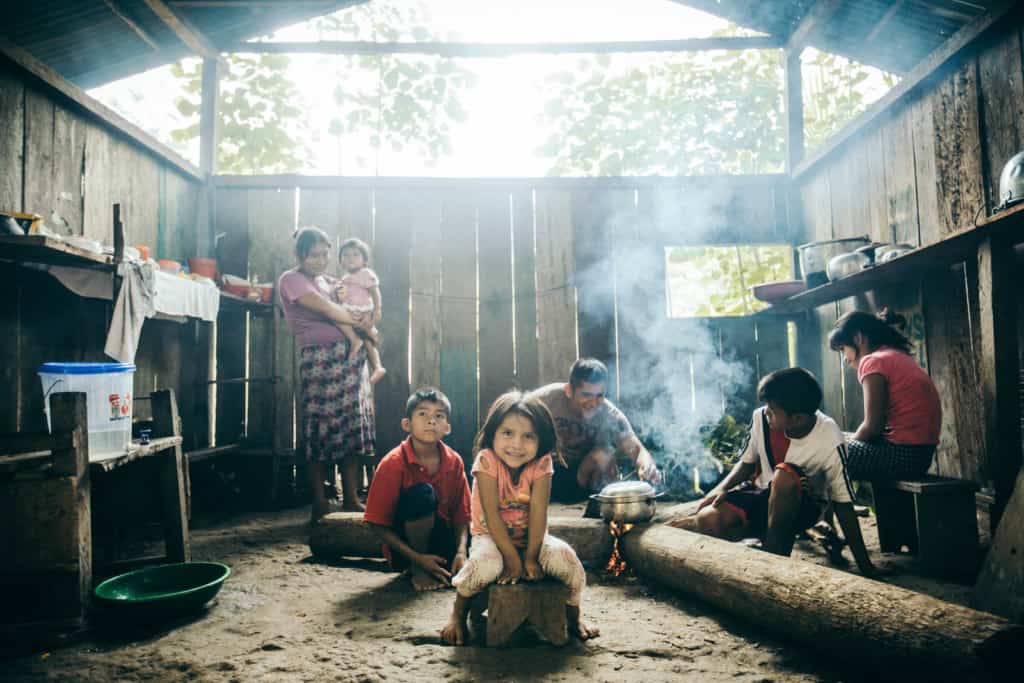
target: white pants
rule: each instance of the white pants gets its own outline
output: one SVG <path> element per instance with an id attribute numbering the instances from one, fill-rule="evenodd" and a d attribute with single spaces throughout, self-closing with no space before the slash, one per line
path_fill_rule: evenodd
<path id="1" fill-rule="evenodd" d="M 451 582 L 461 596 L 470 597 L 478 593 L 498 579 L 503 569 L 503 558 L 497 546 L 489 535 L 473 535 L 469 556 L 466 563 Z M 565 604 L 578 607 L 586 580 L 585 570 L 572 547 L 562 540 L 548 534 L 544 537 L 539 554 L 538 561 L 545 574 L 557 579 L 568 586 L 571 592 Z"/>

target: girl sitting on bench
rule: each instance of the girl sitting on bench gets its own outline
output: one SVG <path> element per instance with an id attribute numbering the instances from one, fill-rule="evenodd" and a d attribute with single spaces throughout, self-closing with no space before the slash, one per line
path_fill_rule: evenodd
<path id="1" fill-rule="evenodd" d="M 861 311 L 850 312 L 837 320 L 829 336 L 829 345 L 832 350 L 841 352 L 846 362 L 855 369 L 863 390 L 864 420 L 848 440 L 847 470 L 852 480 L 892 480 L 921 478 L 929 468 L 940 436 L 941 420 L 941 404 L 935 385 L 911 354 L 912 342 L 900 330 L 906 321 L 902 316 L 884 309 L 877 315 Z"/>
<path id="2" fill-rule="evenodd" d="M 513 584 L 520 580 L 535 581 L 549 575 L 570 587 L 565 609 L 570 632 L 584 640 L 598 635 L 598 631 L 580 620 L 580 599 L 586 580 L 585 570 L 571 546 L 547 533 L 547 516 L 553 470 L 552 453 L 556 453 L 556 432 L 550 411 L 539 399 L 516 392 L 508 392 L 495 400 L 475 441 L 474 481 L 471 500 L 471 546 L 468 560 L 452 580 L 457 596 L 451 617 L 441 632 L 442 641 L 459 646 L 467 641 L 466 623 L 470 599 L 492 583 Z"/>

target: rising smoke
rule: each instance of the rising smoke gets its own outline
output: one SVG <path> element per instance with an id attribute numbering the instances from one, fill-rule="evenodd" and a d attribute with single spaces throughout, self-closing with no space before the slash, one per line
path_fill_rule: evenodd
<path id="1" fill-rule="evenodd" d="M 577 286 L 607 289 L 596 296 L 581 297 L 581 316 L 615 327 L 618 365 L 609 369 L 619 380 L 618 399 L 641 439 L 648 445 L 675 491 L 693 491 L 693 469 L 698 467 L 703 488 L 713 485 L 718 470 L 702 441 L 703 431 L 718 423 L 742 388 L 748 390 L 755 373 L 748 364 L 729 358 L 729 349 L 722 350 L 717 334 L 703 319 L 668 319 L 666 300 L 666 246 L 720 242 L 723 226 L 729 226 L 736 194 L 734 185 L 708 180 L 695 189 L 640 191 L 633 210 L 621 209 L 608 215 L 606 227 L 612 242 L 613 273 L 608 273 L 608 261 L 577 274 Z M 588 308 L 589 302 L 604 302 L 615 298 L 615 316 L 604 306 Z M 740 423 L 746 423 L 750 413 L 733 415 Z M 746 412 L 753 407 L 739 403 Z"/>

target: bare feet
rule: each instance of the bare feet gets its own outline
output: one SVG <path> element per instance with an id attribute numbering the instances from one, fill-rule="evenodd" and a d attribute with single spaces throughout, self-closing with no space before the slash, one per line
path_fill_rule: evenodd
<path id="1" fill-rule="evenodd" d="M 387 371 L 386 369 L 381 367 L 371 373 L 369 380 L 370 384 L 374 385 L 380 381 L 386 375 Z"/>
<path id="2" fill-rule="evenodd" d="M 348 360 L 351 361 L 355 360 L 356 357 L 360 350 L 362 350 L 364 343 L 362 340 L 357 337 L 351 341 L 350 347 L 348 355 Z"/>
<path id="3" fill-rule="evenodd" d="M 667 525 L 672 527 L 689 531 L 699 533 L 696 520 L 696 516 L 688 516 L 686 517 L 678 518 L 667 522 Z"/>
<path id="4" fill-rule="evenodd" d="M 365 506 L 357 500 L 353 502 L 346 502 L 342 505 L 341 510 L 347 512 L 365 512 Z"/>
<path id="5" fill-rule="evenodd" d="M 570 634 L 575 636 L 584 641 L 593 638 L 598 637 L 600 633 L 599 629 L 586 623 L 582 620 L 579 607 L 567 605 L 566 610 L 568 626 Z"/>
<path id="6" fill-rule="evenodd" d="M 468 634 L 465 617 L 453 612 L 450 617 L 448 622 L 442 629 L 440 634 L 443 642 L 450 645 L 462 645 L 466 643 Z"/>
<path id="7" fill-rule="evenodd" d="M 445 589 L 449 586 L 442 581 L 414 567 L 410 573 L 411 581 L 415 591 L 428 591 Z"/>

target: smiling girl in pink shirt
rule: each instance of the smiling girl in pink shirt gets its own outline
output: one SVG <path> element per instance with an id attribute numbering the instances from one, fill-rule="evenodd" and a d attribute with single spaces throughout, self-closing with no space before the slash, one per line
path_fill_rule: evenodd
<path id="1" fill-rule="evenodd" d="M 468 561 L 452 580 L 457 596 L 451 617 L 441 633 L 444 642 L 460 646 L 467 641 L 466 622 L 470 599 L 492 583 L 507 584 L 523 580 L 534 581 L 550 575 L 570 587 L 566 610 L 570 631 L 582 639 L 598 636 L 598 631 L 582 622 L 580 616 L 580 599 L 586 581 L 585 570 L 571 546 L 547 533 L 547 515 L 553 469 L 552 453 L 556 451 L 556 433 L 550 410 L 538 399 L 515 391 L 499 396 L 492 405 L 474 446 L 476 457 L 472 471 L 475 476 L 471 501 L 471 546 Z"/>

